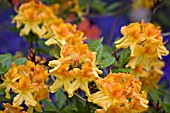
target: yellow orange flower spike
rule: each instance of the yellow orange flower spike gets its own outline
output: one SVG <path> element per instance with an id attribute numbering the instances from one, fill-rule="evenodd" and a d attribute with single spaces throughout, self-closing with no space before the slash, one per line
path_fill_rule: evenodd
<path id="1" fill-rule="evenodd" d="M 123 37 L 119 40 L 115 42 L 117 48 L 126 48 L 130 47 L 131 52 L 130 56 L 130 60 L 126 67 L 130 67 L 133 69 L 138 65 L 141 63 L 143 68 L 147 70 L 148 72 L 150 69 L 150 63 L 158 60 L 158 58 L 162 59 L 161 55 L 162 56 L 165 56 L 169 54 L 169 52 L 165 47 L 163 42 L 163 38 L 161 35 L 161 31 L 159 27 L 155 27 L 153 24 L 149 23 L 144 23 L 143 19 L 141 23 L 142 24 L 136 23 L 131 23 L 130 25 L 122 27 L 121 30 L 122 35 L 123 33 Z"/>
<path id="2" fill-rule="evenodd" d="M 92 102 L 102 107 L 104 109 L 102 110 L 96 110 L 96 113 L 122 113 L 133 113 L 134 111 L 137 112 L 143 112 L 147 110 L 148 106 L 148 101 L 146 98 L 146 93 L 143 91 L 144 92 L 140 93 L 141 86 L 141 82 L 135 79 L 131 74 L 120 73 L 116 74 L 114 73 L 110 73 L 103 79 L 101 78 L 95 81 L 100 91 L 97 92 L 88 97 L 88 101 L 91 102 Z"/>
<path id="3" fill-rule="evenodd" d="M 36 34 L 37 34 L 40 39 L 45 32 L 45 30 L 40 27 L 40 25 L 45 23 L 47 21 L 55 17 L 52 10 L 51 9 L 40 2 L 39 3 L 35 3 L 33 0 L 28 3 L 25 3 L 21 5 L 18 11 L 18 13 L 13 19 L 12 23 L 16 23 L 17 24 L 17 28 L 18 28 L 23 24 L 24 24 L 24 28 L 20 31 L 20 36 L 28 35 L 30 32 L 31 31 Z"/>
<path id="4" fill-rule="evenodd" d="M 62 57 L 57 60 L 53 60 L 49 62 L 49 66 L 53 67 L 54 68 L 48 71 L 53 75 L 56 76 L 56 80 L 52 86 L 50 87 L 50 91 L 53 93 L 57 91 L 59 89 L 64 85 L 64 88 L 69 95 L 69 97 L 72 97 L 74 93 L 74 91 L 78 89 L 79 88 L 86 92 L 87 97 L 89 95 L 90 95 L 88 87 L 88 82 L 90 82 L 98 78 L 98 74 L 100 74 L 103 72 L 97 68 L 96 65 L 95 61 L 96 59 L 96 53 L 90 51 L 88 48 L 87 44 L 83 44 L 80 43 L 73 45 L 66 44 L 62 46 L 61 47 L 60 56 Z"/>

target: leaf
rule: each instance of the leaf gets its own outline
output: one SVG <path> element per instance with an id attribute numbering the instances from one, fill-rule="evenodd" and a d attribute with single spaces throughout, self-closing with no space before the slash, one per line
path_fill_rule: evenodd
<path id="1" fill-rule="evenodd" d="M 23 57 L 19 58 L 18 58 L 14 60 L 14 62 L 17 66 L 20 65 L 24 64 L 27 60 L 27 58 Z"/>
<path id="2" fill-rule="evenodd" d="M 112 55 L 112 57 L 104 59 L 102 61 L 100 65 L 101 68 L 104 68 L 110 66 L 112 64 L 114 64 L 112 63 L 116 60 L 115 59 Z"/>
<path id="3" fill-rule="evenodd" d="M 168 103 L 170 103 L 170 96 L 169 95 L 165 95 L 163 101 L 163 102 Z"/>
<path id="4" fill-rule="evenodd" d="M 162 106 L 166 113 L 170 113 L 170 103 L 163 103 L 163 105 Z"/>
<path id="5" fill-rule="evenodd" d="M 44 108 L 45 111 L 57 111 L 57 110 L 54 104 L 46 99 L 42 100 L 42 103 L 45 105 Z"/>
<path id="6" fill-rule="evenodd" d="M 104 52 L 106 52 L 110 54 L 112 54 L 113 51 L 111 47 L 107 45 L 104 45 L 103 48 Z"/>
<path id="7" fill-rule="evenodd" d="M 116 69 L 113 69 L 112 72 L 115 73 L 123 72 L 124 73 L 130 73 L 131 68 L 130 70 L 130 68 L 120 68 Z"/>
<path id="8" fill-rule="evenodd" d="M 118 62 L 119 62 L 121 67 L 125 67 L 123 66 L 129 61 L 130 57 L 130 51 L 127 49 L 123 49 L 120 54 Z"/>
<path id="9" fill-rule="evenodd" d="M 160 96 L 160 92 L 158 92 L 155 88 L 153 91 L 149 91 L 149 94 L 150 96 L 157 105 L 158 101 L 160 104 L 161 99 Z"/>
<path id="10" fill-rule="evenodd" d="M 49 51 L 49 55 L 52 56 L 56 56 L 60 57 L 60 53 L 61 49 L 57 44 L 55 47 L 55 48 Z"/>
<path id="11" fill-rule="evenodd" d="M 103 39 L 103 37 L 101 38 L 97 39 L 99 40 L 94 41 L 91 43 L 89 43 L 89 48 L 91 51 L 95 51 L 96 48 L 102 43 Z"/>
<path id="12" fill-rule="evenodd" d="M 113 3 L 106 7 L 104 11 L 105 11 L 105 13 L 109 12 L 115 9 L 120 6 L 120 2 L 115 2 L 117 3 Z"/>
<path id="13" fill-rule="evenodd" d="M 103 45 L 101 43 L 95 50 L 96 54 L 97 52 L 96 59 L 97 62 L 102 59 L 103 53 Z"/>
<path id="14" fill-rule="evenodd" d="M 59 109 L 61 109 L 66 102 L 67 98 L 65 94 L 60 90 L 58 90 L 55 94 L 55 100 L 57 101 L 55 101 L 58 108 Z"/>
<path id="15" fill-rule="evenodd" d="M 12 59 L 12 55 L 9 53 L 5 54 L 0 55 L 0 63 L 2 63 L 10 59 Z"/>

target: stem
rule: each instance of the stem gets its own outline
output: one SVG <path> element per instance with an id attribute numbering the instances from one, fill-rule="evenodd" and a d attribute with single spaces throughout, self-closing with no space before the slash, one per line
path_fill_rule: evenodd
<path id="1" fill-rule="evenodd" d="M 163 33 L 160 35 L 165 36 L 170 36 L 170 32 L 166 32 L 168 33 Z"/>

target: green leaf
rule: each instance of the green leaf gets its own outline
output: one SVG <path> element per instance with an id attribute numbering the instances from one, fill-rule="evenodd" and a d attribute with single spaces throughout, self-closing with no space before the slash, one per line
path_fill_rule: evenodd
<path id="1" fill-rule="evenodd" d="M 60 90 L 58 90 L 55 94 L 55 100 L 57 101 L 55 101 L 58 108 L 59 109 L 61 109 L 63 107 L 66 102 L 67 98 L 65 94 Z"/>
<path id="2" fill-rule="evenodd" d="M 49 53 L 50 56 L 55 56 L 56 54 L 59 58 L 60 57 L 60 53 L 61 49 L 57 44 L 54 49 L 50 50 Z"/>
<path id="3" fill-rule="evenodd" d="M 57 111 L 57 110 L 54 104 L 53 104 L 49 101 L 46 99 L 42 100 L 42 103 L 45 105 L 44 108 L 45 111 Z"/>
<path id="4" fill-rule="evenodd" d="M 94 41 L 91 43 L 89 43 L 89 48 L 91 51 L 95 51 L 96 48 L 101 45 L 102 41 L 103 41 L 103 37 L 101 38 L 97 39 L 99 40 Z"/>
<path id="5" fill-rule="evenodd" d="M 130 51 L 127 49 L 123 49 L 120 54 L 118 62 L 119 62 L 121 67 L 123 67 L 126 63 L 127 65 L 128 60 L 129 62 L 130 56 Z"/>
<path id="6" fill-rule="evenodd" d="M 9 53 L 5 54 L 0 55 L 0 63 L 2 63 L 10 59 L 12 59 L 12 55 Z"/>
<path id="7" fill-rule="evenodd" d="M 103 48 L 104 52 L 106 52 L 110 54 L 112 54 L 113 51 L 112 48 L 107 45 L 104 45 Z"/>
<path id="8" fill-rule="evenodd" d="M 19 58 L 18 58 L 14 60 L 14 62 L 17 66 L 20 65 L 24 64 L 27 60 L 27 58 L 23 57 Z"/>
<path id="9" fill-rule="evenodd" d="M 112 55 L 112 57 L 104 59 L 102 61 L 100 65 L 101 68 L 104 68 L 110 66 L 112 64 L 114 64 L 112 63 L 116 60 L 115 59 Z"/>
<path id="10" fill-rule="evenodd" d="M 95 50 L 96 54 L 97 52 L 96 59 L 97 62 L 101 60 L 103 55 L 103 45 L 101 43 Z"/>
<path id="11" fill-rule="evenodd" d="M 161 99 L 160 96 L 162 94 L 155 89 L 153 91 L 149 91 L 149 94 L 150 96 L 157 105 L 158 101 L 160 104 L 161 101 Z"/>
<path id="12" fill-rule="evenodd" d="M 164 97 L 163 102 L 168 103 L 170 103 L 170 96 L 168 95 L 164 95 Z"/>
<path id="13" fill-rule="evenodd" d="M 165 113 L 170 113 L 170 103 L 163 103 L 163 105 L 162 106 L 165 111 Z"/>
<path id="14" fill-rule="evenodd" d="M 120 2 L 115 2 L 117 3 L 113 3 L 105 8 L 104 12 L 106 13 L 111 11 L 115 9 L 120 6 Z"/>
<path id="15" fill-rule="evenodd" d="M 130 73 L 131 68 L 130 70 L 130 68 L 120 68 L 116 69 L 113 69 L 112 72 L 115 73 L 123 72 L 124 73 Z"/>

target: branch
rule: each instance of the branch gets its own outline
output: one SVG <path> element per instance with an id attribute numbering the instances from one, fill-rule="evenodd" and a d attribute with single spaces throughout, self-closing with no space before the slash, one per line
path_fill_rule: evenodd
<path id="1" fill-rule="evenodd" d="M 166 32 L 168 33 L 163 33 L 160 35 L 165 36 L 170 36 L 170 32 Z"/>

